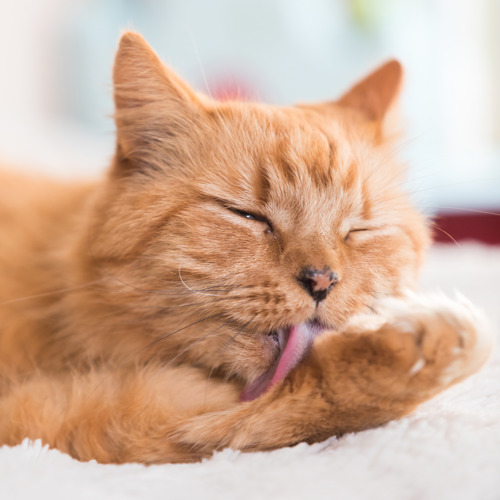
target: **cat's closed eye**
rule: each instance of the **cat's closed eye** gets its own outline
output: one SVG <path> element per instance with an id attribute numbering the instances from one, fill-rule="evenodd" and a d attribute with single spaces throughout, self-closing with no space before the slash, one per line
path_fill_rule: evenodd
<path id="1" fill-rule="evenodd" d="M 368 228 L 354 228 L 356 229 L 351 229 L 347 234 L 344 239 L 345 242 L 347 242 L 350 238 L 352 234 L 357 233 L 366 232 L 371 230 Z"/>
<path id="2" fill-rule="evenodd" d="M 253 213 L 247 212 L 246 211 L 231 207 L 228 207 L 229 210 L 234 213 L 242 217 L 252 220 L 257 220 L 257 221 L 261 220 L 261 218 Z"/>
<path id="3" fill-rule="evenodd" d="M 267 227 L 266 232 L 273 232 L 273 226 L 270 220 L 266 217 L 262 215 L 253 213 L 230 206 L 226 206 L 226 208 L 233 213 L 241 217 L 245 218 L 249 220 L 254 220 L 266 224 Z"/>

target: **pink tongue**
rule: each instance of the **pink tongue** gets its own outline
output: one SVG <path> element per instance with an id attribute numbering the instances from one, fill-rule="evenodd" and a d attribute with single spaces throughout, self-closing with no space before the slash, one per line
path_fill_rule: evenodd
<path id="1" fill-rule="evenodd" d="M 299 324 L 301 325 L 292 326 L 290 330 L 288 341 L 280 358 L 274 375 L 270 383 L 270 387 L 285 378 L 288 373 L 299 363 L 308 349 L 312 345 L 314 338 L 313 330 L 304 324 Z"/>
<path id="2" fill-rule="evenodd" d="M 253 383 L 243 390 L 240 396 L 240 401 L 249 401 L 254 399 L 264 393 L 271 387 L 285 378 L 288 374 L 302 359 L 312 344 L 316 335 L 313 329 L 304 324 L 300 324 L 291 327 L 289 331 L 288 340 L 284 349 L 280 357 L 275 371 L 271 370 L 265 373 Z"/>

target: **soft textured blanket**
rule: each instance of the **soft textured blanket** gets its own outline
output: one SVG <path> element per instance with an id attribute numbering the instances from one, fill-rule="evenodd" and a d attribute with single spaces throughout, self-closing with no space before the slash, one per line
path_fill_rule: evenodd
<path id="1" fill-rule="evenodd" d="M 496 349 L 488 365 L 478 374 L 427 403 L 411 416 L 380 428 L 329 440 L 312 446 L 302 444 L 295 447 L 264 453 L 242 454 L 228 449 L 201 463 L 185 465 L 144 466 L 135 464 L 115 466 L 78 462 L 55 450 L 49 450 L 38 442 L 0 448 L 0 499 L 119 499 L 250 498 L 294 499 L 298 498 L 365 499 L 500 499 L 500 349 Z M 440 288 L 449 293 L 457 289 L 486 311 L 500 336 L 500 248 L 490 248 L 473 245 L 457 247 L 436 247 L 432 249 L 422 279 L 422 290 Z"/>

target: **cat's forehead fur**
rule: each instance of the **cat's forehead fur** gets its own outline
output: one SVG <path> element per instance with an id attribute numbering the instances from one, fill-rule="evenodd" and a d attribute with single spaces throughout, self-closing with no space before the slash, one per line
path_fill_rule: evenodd
<path id="1" fill-rule="evenodd" d="M 326 230 L 340 224 L 348 226 L 357 221 L 379 216 L 385 199 L 379 195 L 391 184 L 399 184 L 398 176 L 385 164 L 385 170 L 380 165 L 383 152 L 373 148 L 362 134 L 369 135 L 369 131 L 355 130 L 341 110 L 326 117 L 316 111 L 299 108 L 281 108 L 245 103 L 220 104 L 211 111 L 212 118 L 217 124 L 216 140 L 210 144 L 210 151 L 203 150 L 204 160 L 196 172 L 196 185 L 205 196 L 215 196 L 232 204 L 239 204 L 241 209 L 267 211 L 294 227 L 301 223 L 310 227 L 321 225 Z"/>

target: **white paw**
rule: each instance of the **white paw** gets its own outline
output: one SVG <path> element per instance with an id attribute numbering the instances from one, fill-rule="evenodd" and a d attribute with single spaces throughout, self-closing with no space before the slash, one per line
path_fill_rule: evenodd
<path id="1" fill-rule="evenodd" d="M 409 376 L 414 376 L 430 365 L 440 370 L 439 379 L 441 384 L 448 385 L 475 373 L 487 360 L 492 350 L 494 342 L 493 332 L 484 314 L 462 295 L 457 292 L 453 299 L 440 292 L 421 294 L 407 292 L 403 298 L 388 298 L 381 301 L 376 305 L 376 309 L 384 323 L 399 332 L 413 335 L 419 349 L 420 355 L 409 371 Z"/>

